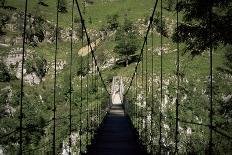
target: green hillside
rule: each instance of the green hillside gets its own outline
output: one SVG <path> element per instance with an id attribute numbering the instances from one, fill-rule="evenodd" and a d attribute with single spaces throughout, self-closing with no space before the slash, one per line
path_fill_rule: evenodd
<path id="1" fill-rule="evenodd" d="M 64 0 L 66 11 L 59 13 L 59 25 L 57 61 L 56 106 L 56 151 L 58 155 L 67 150 L 69 142 L 69 128 L 70 92 L 72 93 L 72 135 L 74 140 L 72 149 L 73 153 L 86 152 L 94 131 L 98 126 L 106 113 L 106 111 L 99 111 L 99 109 L 106 107 L 108 103 L 109 97 L 97 72 L 85 36 L 82 44 L 80 17 L 75 4 L 74 9 L 74 30 L 72 66 L 70 65 L 71 47 L 70 37 L 72 21 L 72 0 Z M 23 127 L 23 148 L 24 154 L 52 154 L 54 83 L 54 73 L 56 13 L 56 0 L 36 0 L 28 2 L 28 7 L 26 35 L 26 52 L 24 68 Z M 134 59 L 127 65 L 125 55 L 116 52 L 117 43 L 117 34 L 126 26 L 126 22 L 131 23 L 131 31 L 137 33 L 135 38 L 137 47 L 129 57 L 139 57 L 149 21 L 155 1 L 151 0 L 90 0 L 82 1 L 78 0 L 85 22 L 92 46 L 94 46 L 94 53 L 107 88 L 109 93 L 111 89 L 111 83 L 114 76 L 122 76 L 127 90 L 138 59 Z M 0 154 L 18 154 L 19 144 L 20 91 L 22 52 L 22 38 L 25 0 L 5 0 L 5 6 L 1 6 L 0 11 L 1 20 L 0 43 L 0 135 Z M 201 54 L 193 57 L 190 52 L 185 52 L 186 44 L 181 42 L 180 46 L 181 102 L 180 118 L 205 123 L 209 122 L 208 114 L 209 90 L 208 80 L 210 71 L 209 64 L 209 54 L 207 50 Z M 147 53 L 145 48 L 143 57 L 138 66 L 137 78 L 138 86 L 133 80 L 131 89 L 126 99 L 135 105 L 141 112 L 138 120 L 133 120 L 134 124 L 143 122 L 151 114 L 143 109 L 145 83 L 147 82 L 149 89 L 146 105 L 152 110 L 151 102 L 152 94 L 151 89 L 152 77 L 154 81 L 154 117 L 155 127 L 150 126 L 150 132 L 158 135 L 158 118 L 160 98 L 160 74 L 161 58 L 160 54 L 161 38 L 159 27 L 161 7 L 159 2 L 154 18 L 158 22 L 154 24 L 153 37 L 154 43 L 152 48 L 152 32 L 148 34 Z M 163 45 L 164 49 L 163 60 L 164 98 L 164 121 L 163 126 L 166 133 L 164 140 L 165 153 L 173 152 L 174 142 L 174 130 L 175 124 L 174 120 L 168 120 L 168 117 L 175 117 L 174 103 L 176 95 L 176 73 L 177 47 L 173 40 L 173 34 L 176 28 L 176 21 L 175 2 L 171 5 L 169 0 L 165 0 L 163 5 L 163 26 L 166 34 L 163 38 Z M 224 98 L 230 96 L 232 91 L 232 83 L 231 74 L 221 71 L 226 65 L 225 53 L 231 48 L 220 43 L 213 51 L 213 72 L 215 112 L 214 123 L 227 133 L 231 133 L 229 126 L 231 122 L 231 109 L 231 97 L 229 103 L 224 103 Z M 206 151 L 208 135 L 208 128 L 180 123 L 180 141 L 180 148 L 181 154 L 204 154 Z M 225 140 L 219 135 L 215 135 L 216 142 L 215 151 L 222 154 L 231 153 L 231 147 L 224 149 L 226 145 L 232 143 Z M 157 136 L 153 148 L 147 147 L 147 151 L 151 152 L 158 148 L 158 141 Z M 141 141 L 147 146 L 148 137 L 141 136 Z M 132 90 L 138 89 L 138 96 L 133 96 Z M 148 80 L 141 74 L 147 72 Z M 191 130 L 192 134 L 186 135 L 187 129 Z M 183 11 L 179 15 L 182 23 Z M 136 99 L 141 95 L 142 101 Z M 114 28 L 112 23 L 119 25 Z M 229 106 L 229 112 L 224 109 Z M 70 90 L 70 77 L 72 86 Z M 170 126 L 166 130 L 165 125 Z M 72 72 L 70 76 L 70 67 Z"/>

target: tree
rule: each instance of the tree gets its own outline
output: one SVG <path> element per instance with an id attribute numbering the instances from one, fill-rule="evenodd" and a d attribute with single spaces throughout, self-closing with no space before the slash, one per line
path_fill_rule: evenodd
<path id="1" fill-rule="evenodd" d="M 4 28 L 5 28 L 7 23 L 10 19 L 9 15 L 5 12 L 3 11 L 4 12 L 0 12 L 0 36 L 3 35 L 7 34 L 6 33 L 5 31 L 4 33 Z"/>
<path id="2" fill-rule="evenodd" d="M 165 4 L 165 8 L 169 11 L 172 11 L 173 10 L 175 5 L 175 1 L 171 0 L 166 0 L 164 1 L 166 5 Z"/>
<path id="3" fill-rule="evenodd" d="M 209 22 L 210 12 L 210 2 L 213 2 L 212 20 L 211 25 L 212 23 L 212 43 L 214 48 L 217 48 L 219 44 L 232 44 L 232 14 L 231 9 L 232 1 L 228 0 L 216 0 L 212 1 L 208 0 L 186 0 L 178 3 L 177 8 L 179 12 L 183 12 L 184 16 L 183 17 L 183 22 L 179 26 L 179 38 L 177 41 L 177 32 L 174 33 L 173 38 L 175 42 L 179 41 L 187 44 L 185 51 L 190 51 L 193 56 L 202 53 L 210 47 L 210 39 L 209 34 L 210 26 Z"/>
<path id="4" fill-rule="evenodd" d="M 161 21 L 160 12 L 157 12 L 156 17 L 155 15 L 154 22 L 153 23 L 157 32 L 162 34 L 163 36 L 168 37 L 168 28 L 167 27 L 165 18 L 161 19 L 163 20 Z M 162 21 L 162 26 L 161 28 L 161 23 Z"/>
<path id="5" fill-rule="evenodd" d="M 117 30 L 115 39 L 116 43 L 115 49 L 113 50 L 121 55 L 126 56 L 126 65 L 128 65 L 128 56 L 134 54 L 135 52 L 138 48 L 138 32 L 132 22 L 127 19 L 125 19 L 124 24 Z"/>
<path id="6" fill-rule="evenodd" d="M 119 18 L 118 14 L 114 14 L 112 15 L 108 15 L 107 18 L 107 29 L 112 31 L 113 30 L 117 29 L 119 25 L 119 23 L 118 18 Z"/>
<path id="7" fill-rule="evenodd" d="M 225 61 L 223 66 L 218 68 L 217 69 L 222 72 L 231 74 L 232 76 L 232 45 L 230 45 L 226 47 L 225 50 L 226 50 L 225 53 L 224 57 Z"/>
<path id="8" fill-rule="evenodd" d="M 5 5 L 6 0 L 0 0 L 1 7 L 4 7 Z"/>
<path id="9" fill-rule="evenodd" d="M 48 7 L 48 6 L 44 1 L 46 0 L 38 0 L 38 4 L 44 6 Z"/>
<path id="10" fill-rule="evenodd" d="M 60 0 L 59 3 L 59 7 L 58 8 L 59 12 L 64 13 L 68 12 L 67 9 L 67 0 Z"/>
<path id="11" fill-rule="evenodd" d="M 9 82 L 11 78 L 10 75 L 9 70 L 8 70 L 6 65 L 2 62 L 0 60 L 0 82 Z"/>

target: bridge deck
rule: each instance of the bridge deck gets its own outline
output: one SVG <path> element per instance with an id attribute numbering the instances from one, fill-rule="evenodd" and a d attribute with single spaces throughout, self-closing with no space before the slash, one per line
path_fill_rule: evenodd
<path id="1" fill-rule="evenodd" d="M 110 111 L 102 125 L 99 129 L 97 134 L 89 151 L 87 154 L 92 155 L 142 155 L 146 154 L 143 150 L 141 146 L 139 144 L 135 133 L 132 127 L 129 117 L 125 115 L 122 105 L 113 105 L 110 110 Z"/>

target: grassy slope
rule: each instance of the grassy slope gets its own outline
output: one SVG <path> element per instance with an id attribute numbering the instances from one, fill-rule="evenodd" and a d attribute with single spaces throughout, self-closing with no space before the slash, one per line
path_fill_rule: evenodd
<path id="1" fill-rule="evenodd" d="M 107 2 L 98 0 L 93 5 L 87 6 L 87 8 L 85 16 L 87 27 L 93 29 L 99 30 L 106 22 L 105 20 L 107 15 L 110 15 L 116 13 L 120 15 L 120 21 L 122 22 L 126 13 L 129 19 L 134 20 L 143 18 L 147 15 L 151 15 L 154 0 L 116 0 L 111 2 Z M 34 103 L 39 103 L 40 99 L 38 98 L 38 94 L 41 94 L 46 104 L 46 108 L 42 109 L 41 115 L 45 118 L 49 115 L 48 120 L 52 119 L 52 95 L 47 95 L 53 93 L 53 79 L 49 76 L 46 81 L 39 85 L 35 87 L 27 87 L 25 90 L 27 94 L 30 94 L 30 99 L 34 98 Z M 202 57 L 197 57 L 191 61 L 190 60 L 189 56 L 186 55 L 180 58 L 184 61 L 187 66 L 186 73 L 188 77 L 194 79 L 199 76 L 204 78 L 208 73 L 209 68 L 208 65 L 208 58 L 206 54 Z M 169 74 L 174 75 L 176 55 L 176 53 L 164 54 L 164 73 L 166 77 Z M 36 52 L 38 53 L 50 61 L 54 59 L 54 51 L 55 47 L 54 45 L 46 44 L 42 43 L 38 48 L 35 48 Z M 47 19 L 54 22 L 56 15 L 56 0 L 47 0 L 46 2 L 50 7 L 40 7 L 40 8 Z M 108 74 L 112 74 L 125 76 L 130 77 L 134 70 L 135 64 L 131 64 L 126 68 L 119 68 L 114 70 L 108 69 L 103 72 L 103 76 L 106 78 Z M 58 59 L 64 59 L 68 61 L 70 49 L 70 43 L 59 43 L 59 48 Z M 60 14 L 59 22 L 62 27 L 70 27 L 71 11 L 70 12 L 71 5 L 71 1 L 68 2 L 69 9 L 68 13 L 64 14 Z M 104 50 L 112 51 L 114 44 L 113 37 L 103 43 L 98 49 L 97 54 Z M 58 83 L 61 87 L 59 88 L 63 89 L 68 82 L 67 83 L 68 66 L 63 73 L 59 74 L 58 79 Z M 58 110 L 59 117 L 68 115 L 68 103 L 67 102 L 63 103 L 59 103 Z M 24 4 L 24 0 L 8 0 L 7 4 L 14 6 L 23 10 Z M 222 64 L 222 52 L 218 50 L 214 57 L 214 68 Z M 154 60 L 154 70 L 155 74 L 160 74 L 160 56 L 155 55 Z M 80 84 L 80 82 L 77 78 L 74 83 L 75 87 L 74 92 L 76 95 L 75 100 L 78 101 L 80 100 L 79 96 L 79 87 L 76 86 Z M 36 1 L 29 1 L 28 7 L 30 12 L 34 13 L 36 9 Z M 164 38 L 164 43 L 169 43 L 171 51 L 175 49 L 175 44 L 171 43 L 171 39 Z M 157 35 L 155 35 L 154 44 L 157 49 L 160 45 L 160 37 Z M 164 11 L 164 16 L 174 19 L 175 14 L 170 12 Z M 59 132 L 58 137 L 62 135 L 65 130 L 67 130 L 67 127 L 58 127 Z M 151 57 L 149 53 L 148 69 L 151 73 Z M 75 45 L 74 55 L 80 47 L 80 45 Z M 59 90 L 57 95 L 62 98 L 64 94 L 60 94 L 64 91 Z M 79 113 L 78 108 L 73 105 L 75 110 L 74 115 Z M 92 19 L 92 25 L 87 21 L 90 16 Z M 14 81 L 11 85 L 17 85 L 18 81 Z M 75 123 L 77 123 L 79 118 L 75 118 Z M 150 48 L 151 43 L 148 43 L 148 48 Z M 115 55 L 114 53 L 110 53 L 111 55 Z M 137 53 L 141 52 L 138 49 Z M 141 35 L 141 40 L 143 37 Z M 77 14 L 74 16 L 78 16 Z M 140 44 L 142 45 L 142 41 Z"/>

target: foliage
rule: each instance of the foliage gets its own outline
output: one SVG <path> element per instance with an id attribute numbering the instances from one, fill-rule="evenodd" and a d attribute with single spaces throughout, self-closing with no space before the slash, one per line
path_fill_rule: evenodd
<path id="1" fill-rule="evenodd" d="M 118 53 L 127 57 L 128 59 L 128 56 L 134 54 L 135 52 L 138 48 L 138 36 L 139 36 L 138 32 L 136 28 L 130 20 L 126 19 L 125 19 L 124 23 L 116 32 L 115 40 L 116 44 L 115 49 L 114 47 L 114 52 Z"/>
<path id="2" fill-rule="evenodd" d="M 119 25 L 119 20 L 118 22 L 119 15 L 118 14 L 114 14 L 112 15 L 108 15 L 106 20 L 107 24 L 107 26 L 106 26 L 108 30 L 112 31 L 117 29 Z"/>
<path id="3" fill-rule="evenodd" d="M 38 4 L 44 6 L 48 7 L 48 5 L 44 2 L 47 0 L 38 0 Z"/>
<path id="4" fill-rule="evenodd" d="M 6 65 L 1 61 L 0 62 L 0 82 L 9 82 L 11 78 L 10 75 L 10 73 Z"/>
<path id="5" fill-rule="evenodd" d="M 176 42 L 179 41 L 187 44 L 185 51 L 189 51 L 192 55 L 196 55 L 202 53 L 210 47 L 210 41 L 211 41 L 209 36 L 210 32 L 210 5 L 211 7 L 210 1 L 194 0 L 189 1 L 183 1 L 179 2 L 178 7 L 178 11 L 184 14 L 183 18 L 183 22 L 179 26 L 179 34 L 175 33 L 172 39 Z M 232 1 L 224 0 L 214 0 L 212 6 L 213 6 L 212 13 L 212 43 L 214 48 L 217 48 L 220 43 L 227 44 L 232 44 L 232 23 L 231 25 L 232 20 L 232 16 L 231 7 L 227 7 L 232 5 Z M 177 35 L 179 35 L 179 40 L 177 36 Z"/>
<path id="6" fill-rule="evenodd" d="M 74 66 L 76 66 L 76 76 L 82 75 L 83 76 L 87 75 L 88 71 L 89 73 L 90 68 L 88 58 L 87 58 L 88 56 L 83 57 L 81 56 L 77 57 L 76 56 L 76 61 L 74 62 Z"/>
<path id="7" fill-rule="evenodd" d="M 35 72 L 37 76 L 41 79 L 45 76 L 46 72 L 47 60 L 42 57 L 34 55 L 33 58 L 29 59 L 28 58 L 25 62 L 25 67 L 27 71 L 28 74 L 33 73 L 31 72 Z"/>
<path id="8" fill-rule="evenodd" d="M 67 9 L 67 0 L 59 0 L 59 9 L 58 7 L 59 12 L 63 13 L 67 13 L 68 12 Z"/>
<path id="9" fill-rule="evenodd" d="M 4 33 L 4 29 L 7 23 L 10 19 L 9 15 L 4 11 L 1 11 L 0 14 L 0 36 L 3 35 L 7 34 L 6 33 L 5 31 Z"/>
<path id="10" fill-rule="evenodd" d="M 94 4 L 94 0 L 85 0 L 86 2 L 86 3 L 90 4 Z"/>
<path id="11" fill-rule="evenodd" d="M 229 46 L 226 46 L 225 50 L 226 49 L 224 57 L 225 60 L 224 65 L 223 67 L 218 67 L 217 69 L 222 72 L 230 74 L 232 74 L 232 47 L 230 44 Z"/>
<path id="12" fill-rule="evenodd" d="M 30 45 L 34 47 L 37 46 L 38 42 L 42 42 L 44 40 L 45 36 L 44 32 L 45 26 L 46 25 L 45 20 L 42 14 L 41 14 L 39 9 L 36 9 L 35 14 L 35 16 L 28 15 L 28 17 L 27 17 L 29 22 L 27 22 L 26 33 L 26 40 Z M 24 23 L 24 19 L 23 12 L 20 12 L 19 14 L 19 18 L 17 18 L 17 27 L 18 31 L 22 33 L 23 36 Z"/>
<path id="13" fill-rule="evenodd" d="M 163 18 L 161 22 L 161 19 L 160 12 L 157 12 L 155 17 L 153 23 L 155 27 L 157 32 L 162 34 L 163 36 L 168 37 L 168 32 L 166 22 L 167 21 Z M 162 27 L 161 25 L 162 23 Z"/>
<path id="14" fill-rule="evenodd" d="M 176 5 L 175 1 L 171 0 L 164 0 L 165 7 L 168 11 L 172 11 L 175 7 Z"/>
<path id="15" fill-rule="evenodd" d="M 4 7 L 6 2 L 6 0 L 0 0 L 1 7 Z"/>

